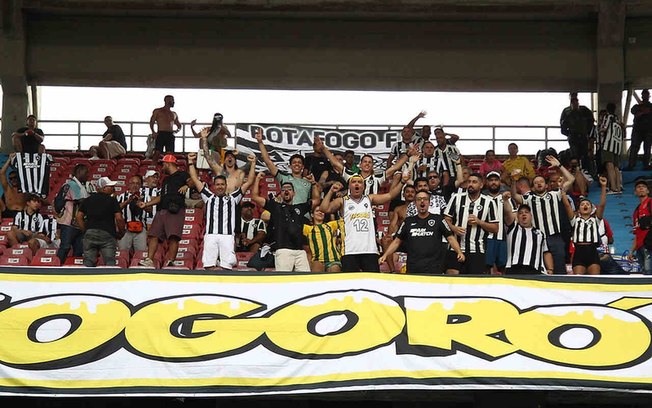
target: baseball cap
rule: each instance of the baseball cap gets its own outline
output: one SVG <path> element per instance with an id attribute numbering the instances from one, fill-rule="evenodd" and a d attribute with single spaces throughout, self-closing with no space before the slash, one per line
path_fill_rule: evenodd
<path id="1" fill-rule="evenodd" d="M 166 163 L 170 163 L 177 164 L 177 159 L 174 155 L 170 154 L 168 154 L 163 157 L 162 162 Z"/>
<path id="2" fill-rule="evenodd" d="M 499 172 L 496 171 L 492 171 L 488 173 L 486 177 L 487 179 L 494 176 L 500 178 L 501 176 Z"/>
<path id="3" fill-rule="evenodd" d="M 110 186 L 114 186 L 118 183 L 117 182 L 112 180 L 108 177 L 101 177 L 97 182 L 97 186 L 100 188 L 102 188 Z"/>
<path id="4" fill-rule="evenodd" d="M 644 178 L 640 178 L 635 181 L 635 187 L 641 184 L 645 185 L 649 187 L 647 182 Z"/>
<path id="5" fill-rule="evenodd" d="M 159 174 L 154 170 L 149 170 L 144 174 L 144 178 L 152 177 L 153 176 Z"/>

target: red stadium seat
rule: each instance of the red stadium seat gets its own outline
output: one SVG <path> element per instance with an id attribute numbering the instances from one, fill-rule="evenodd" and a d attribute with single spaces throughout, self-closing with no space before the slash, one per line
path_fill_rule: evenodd
<path id="1" fill-rule="evenodd" d="M 34 256 L 30 264 L 32 266 L 52 266 L 52 267 L 61 265 L 60 260 L 56 255 L 50 255 Z"/>
<path id="2" fill-rule="evenodd" d="M 79 256 L 80 257 L 72 256 L 68 256 L 65 261 L 63 265 L 63 266 L 72 267 L 84 267 L 83 261 L 83 257 Z"/>
<path id="3" fill-rule="evenodd" d="M 26 257 L 28 261 L 31 261 L 33 257 L 33 253 L 32 253 L 31 249 L 17 246 L 13 246 L 15 247 L 7 248 L 3 254 L 4 255 L 18 256 L 22 256 Z"/>
<path id="4" fill-rule="evenodd" d="M 25 256 L 15 256 L 3 254 L 0 258 L 0 265 L 5 266 L 29 266 L 30 262 Z"/>
<path id="5" fill-rule="evenodd" d="M 173 265 L 169 266 L 165 266 L 164 269 L 176 269 L 189 270 L 194 269 L 195 261 L 194 263 L 194 258 L 180 259 L 178 258 L 173 261 Z"/>
<path id="6" fill-rule="evenodd" d="M 242 270 L 255 270 L 254 268 L 250 268 L 246 265 L 254 254 L 254 252 L 236 252 L 236 256 L 237 260 L 236 268 Z"/>

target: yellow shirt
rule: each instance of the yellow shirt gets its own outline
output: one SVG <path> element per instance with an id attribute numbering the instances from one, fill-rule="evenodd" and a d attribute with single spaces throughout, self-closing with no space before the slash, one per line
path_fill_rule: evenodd
<path id="1" fill-rule="evenodd" d="M 307 239 L 312 255 L 312 260 L 321 262 L 327 264 L 340 261 L 340 255 L 339 250 L 336 244 L 336 236 L 338 229 L 338 221 L 330 221 L 322 224 L 310 225 L 304 225 L 303 232 Z"/>
<path id="2" fill-rule="evenodd" d="M 531 162 L 527 158 L 523 156 L 518 156 L 514 159 L 508 158 L 503 163 L 503 167 L 505 172 L 511 176 L 512 180 L 517 180 L 521 177 L 524 176 L 531 180 L 535 177 L 535 172 Z M 521 170 L 514 173 L 513 170 Z"/>

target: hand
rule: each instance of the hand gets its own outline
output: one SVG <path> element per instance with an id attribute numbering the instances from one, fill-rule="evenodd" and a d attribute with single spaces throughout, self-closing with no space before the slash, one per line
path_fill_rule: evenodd
<path id="1" fill-rule="evenodd" d="M 141 201 L 137 202 L 137 204 L 138 208 L 143 209 L 145 208 L 145 203 Z"/>
<path id="2" fill-rule="evenodd" d="M 256 174 L 256 180 L 258 181 L 262 180 L 265 175 L 263 172 L 260 172 Z"/>
<path id="3" fill-rule="evenodd" d="M 553 167 L 560 167 L 560 163 L 558 159 L 551 155 L 547 155 L 545 158 L 546 161 Z"/>
<path id="4" fill-rule="evenodd" d="M 190 122 L 190 125 L 191 127 L 196 125 L 197 121 L 198 120 L 194 119 Z"/>
<path id="5" fill-rule="evenodd" d="M 188 153 L 187 157 L 188 161 L 188 164 L 194 164 L 197 158 L 197 153 L 193 152 L 189 153 Z"/>
<path id="6" fill-rule="evenodd" d="M 455 225 L 453 225 L 452 224 L 451 229 L 457 236 L 465 235 L 466 231 L 467 230 L 463 227 L 459 227 Z"/>
<path id="7" fill-rule="evenodd" d="M 334 194 L 341 190 L 343 187 L 343 185 L 339 182 L 334 182 L 330 190 L 328 190 L 333 192 L 333 194 Z"/>
<path id="8" fill-rule="evenodd" d="M 632 253 L 636 250 L 632 251 L 630 251 L 627 255 L 627 260 L 629 261 L 633 261 L 634 259 L 634 253 Z"/>
<path id="9" fill-rule="evenodd" d="M 473 214 L 469 214 L 468 219 L 468 224 L 471 225 L 477 225 L 479 220 L 478 220 L 477 216 Z"/>
<path id="10" fill-rule="evenodd" d="M 324 146 L 323 142 L 319 136 L 315 136 L 313 142 L 313 150 L 318 153 L 324 152 L 323 151 Z"/>
<path id="11" fill-rule="evenodd" d="M 309 184 L 316 184 L 316 182 L 313 174 L 311 173 L 310 173 L 303 178 L 311 183 Z"/>
<path id="12" fill-rule="evenodd" d="M 378 260 L 379 265 L 385 263 L 386 261 L 386 255 L 382 255 Z"/>
<path id="13" fill-rule="evenodd" d="M 256 128 L 256 130 L 254 136 L 258 143 L 262 143 L 263 137 L 263 135 L 262 128 Z"/>
<path id="14" fill-rule="evenodd" d="M 202 128 L 198 134 L 199 134 L 200 138 L 206 138 L 210 133 L 210 127 L 206 127 Z"/>
<path id="15" fill-rule="evenodd" d="M 600 185 L 606 187 L 607 185 L 607 178 L 603 176 L 600 176 L 599 179 Z"/>
<path id="16" fill-rule="evenodd" d="M 10 152 L 9 159 L 10 160 L 11 160 L 15 159 L 16 155 L 15 151 L 14 153 L 13 151 L 11 154 Z"/>
<path id="17" fill-rule="evenodd" d="M 463 262 L 465 261 L 465 257 L 464 253 L 461 252 L 457 254 L 457 261 L 459 262 Z"/>
<path id="18" fill-rule="evenodd" d="M 187 191 L 189 187 L 186 185 L 183 186 L 181 186 L 178 190 L 178 191 L 180 194 L 184 194 L 184 196 Z"/>
<path id="19" fill-rule="evenodd" d="M 157 138 L 158 134 L 158 132 L 153 132 L 152 134 L 152 138 L 155 139 Z"/>
<path id="20" fill-rule="evenodd" d="M 502 195 L 502 197 L 503 201 L 507 201 L 511 199 L 511 191 L 504 191 Z"/>
<path id="21" fill-rule="evenodd" d="M 426 117 L 427 113 L 425 110 L 422 110 L 418 115 L 419 118 L 423 118 Z"/>
<path id="22" fill-rule="evenodd" d="M 256 162 L 256 156 L 253 154 L 249 154 L 247 157 L 247 159 L 251 164 L 255 164 Z"/>

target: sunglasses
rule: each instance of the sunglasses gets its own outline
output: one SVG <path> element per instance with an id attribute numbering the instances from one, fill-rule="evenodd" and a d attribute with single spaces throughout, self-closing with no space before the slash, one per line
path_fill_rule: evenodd
<path id="1" fill-rule="evenodd" d="M 436 179 L 440 177 L 436 175 L 432 175 L 427 177 L 430 179 Z"/>

